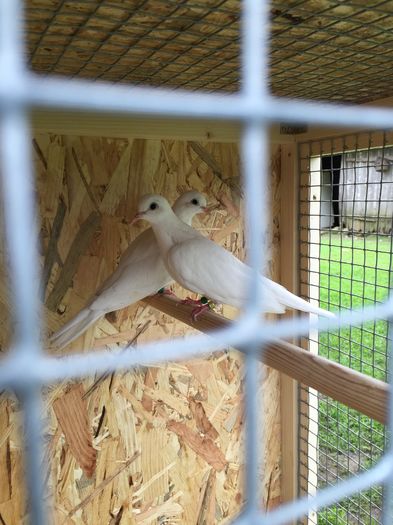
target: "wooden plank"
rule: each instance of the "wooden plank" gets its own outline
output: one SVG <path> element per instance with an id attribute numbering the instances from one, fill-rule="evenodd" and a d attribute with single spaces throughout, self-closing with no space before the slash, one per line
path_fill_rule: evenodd
<path id="1" fill-rule="evenodd" d="M 387 420 L 387 406 L 390 389 L 389 384 L 363 374 L 317 355 L 312 354 L 290 343 L 281 340 L 270 344 L 265 348 L 262 357 L 264 363 L 338 401 L 384 424 Z M 180 300 L 171 297 L 158 295 L 144 299 L 144 302 L 196 329 L 204 332 L 208 332 L 229 326 L 231 321 L 213 311 L 203 312 L 195 323 L 190 319 L 193 306 L 182 304 Z"/>
<path id="2" fill-rule="evenodd" d="M 280 282 L 289 290 L 294 293 L 298 293 L 298 242 L 297 235 L 298 231 L 297 224 L 298 215 L 297 204 L 297 197 L 298 181 L 296 148 L 292 145 L 281 145 L 281 199 L 280 222 Z M 292 378 L 283 373 L 280 384 L 281 434 L 282 446 L 281 455 L 282 472 L 281 483 L 281 498 L 283 502 L 294 500 L 298 494 L 298 383 Z M 293 316 L 294 312 L 290 311 L 285 315 Z"/>
<path id="3" fill-rule="evenodd" d="M 164 118 L 151 118 L 103 113 L 94 114 L 90 112 L 54 110 L 35 108 L 32 112 L 32 121 L 34 133 L 55 133 L 90 137 L 137 138 L 158 140 L 169 139 L 182 141 L 187 140 L 194 140 L 206 142 L 234 143 L 239 141 L 241 136 L 241 124 L 237 122 L 231 122 L 215 120 Z M 273 124 L 270 129 L 271 140 L 277 143 L 294 142 L 294 135 L 281 135 L 279 125 Z"/>

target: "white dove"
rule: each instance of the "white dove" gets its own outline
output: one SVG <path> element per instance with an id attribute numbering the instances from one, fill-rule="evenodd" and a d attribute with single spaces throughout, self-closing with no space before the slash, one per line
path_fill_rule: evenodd
<path id="1" fill-rule="evenodd" d="M 250 268 L 231 253 L 202 235 L 190 226 L 179 220 L 164 197 L 157 195 L 145 195 L 140 201 L 137 213 L 134 220 L 144 219 L 151 224 L 164 262 L 169 273 L 177 282 L 190 291 L 204 295 L 216 302 L 231 305 L 237 308 L 241 308 L 245 305 L 247 298 L 247 284 L 250 277 Z M 264 301 L 263 312 L 284 313 L 287 307 L 328 317 L 334 317 L 333 313 L 314 306 L 290 292 L 282 286 L 261 275 L 261 279 Z M 201 312 L 197 308 L 193 313 L 193 319 Z"/>
<path id="2" fill-rule="evenodd" d="M 170 284 L 173 280 L 166 269 L 159 250 L 153 231 L 149 228 L 140 234 L 123 253 L 118 266 L 111 276 L 105 281 L 85 308 L 84 308 L 49 338 L 50 343 L 60 349 L 77 338 L 93 323 L 107 313 L 130 305 L 148 296 L 156 293 L 162 288 Z M 191 224 L 193 218 L 196 214 L 206 211 L 206 197 L 194 190 L 185 193 L 177 199 L 173 207 L 174 213 L 179 217 L 179 221 Z"/>

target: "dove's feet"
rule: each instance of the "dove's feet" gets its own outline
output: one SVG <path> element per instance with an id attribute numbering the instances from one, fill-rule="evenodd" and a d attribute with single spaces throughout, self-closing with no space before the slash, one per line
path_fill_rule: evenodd
<path id="1" fill-rule="evenodd" d="M 207 303 L 203 303 L 202 301 L 202 297 L 201 299 L 194 299 L 190 297 L 188 297 L 180 302 L 182 303 L 180 304 L 185 304 L 197 306 L 201 306 Z"/>
<path id="2" fill-rule="evenodd" d="M 181 301 L 182 304 L 186 304 L 195 306 L 191 313 L 191 319 L 195 322 L 202 313 L 214 308 L 214 303 L 207 298 L 203 296 L 200 299 L 196 300 L 189 297 Z"/>
<path id="3" fill-rule="evenodd" d="M 166 295 L 170 296 L 177 297 L 175 293 L 169 288 L 165 288 L 165 287 L 161 289 L 157 292 L 157 295 Z"/>
<path id="4" fill-rule="evenodd" d="M 207 303 L 203 304 L 201 304 L 192 310 L 191 315 L 192 320 L 195 322 L 196 322 L 199 316 L 204 312 L 210 310 L 210 305 Z"/>

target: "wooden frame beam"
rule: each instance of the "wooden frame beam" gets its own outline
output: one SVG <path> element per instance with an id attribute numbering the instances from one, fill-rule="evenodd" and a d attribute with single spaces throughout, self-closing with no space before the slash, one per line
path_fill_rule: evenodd
<path id="1" fill-rule="evenodd" d="M 81 136 L 100 136 L 118 138 L 131 138 L 188 140 L 222 142 L 239 142 L 241 135 L 241 126 L 239 122 L 235 122 L 173 118 L 154 118 L 104 113 L 97 114 L 90 112 L 33 108 L 31 115 L 31 120 L 34 133 L 51 133 Z M 361 131 L 351 128 L 322 128 L 314 126 L 305 132 L 298 134 L 292 134 L 281 129 L 280 124 L 271 124 L 270 129 L 270 142 L 280 144 L 286 144 L 329 136 L 346 134 Z M 393 107 L 393 97 L 372 102 L 366 105 Z"/>
<path id="2" fill-rule="evenodd" d="M 300 382 L 315 389 L 324 394 L 386 425 L 388 398 L 391 389 L 387 383 L 365 375 L 317 355 L 312 354 L 292 344 L 280 340 L 269 344 L 265 349 L 262 355 L 264 364 L 274 368 Z M 144 302 L 166 314 L 198 330 L 208 333 L 212 330 L 227 327 L 232 321 L 214 312 L 210 311 L 203 313 L 194 324 L 190 315 L 194 306 L 182 304 L 180 300 L 168 296 L 158 295 L 144 299 Z"/>
<path id="3" fill-rule="evenodd" d="M 51 133 L 66 135 L 101 137 L 124 138 L 139 138 L 155 140 L 167 139 L 184 141 L 191 140 L 206 142 L 235 143 L 240 140 L 242 127 L 239 122 L 174 118 L 147 117 L 99 113 L 59 110 L 33 109 L 31 115 L 32 126 L 34 134 Z M 269 131 L 270 142 L 279 143 L 295 142 L 295 135 L 283 133 L 278 124 L 271 124 Z"/>

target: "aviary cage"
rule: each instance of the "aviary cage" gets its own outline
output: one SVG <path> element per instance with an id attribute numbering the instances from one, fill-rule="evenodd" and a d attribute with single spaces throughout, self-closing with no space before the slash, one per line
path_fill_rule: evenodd
<path id="1" fill-rule="evenodd" d="M 389 296 L 392 274 L 392 233 L 393 221 L 391 192 L 393 188 L 389 159 L 391 132 L 364 132 L 320 140 L 316 139 L 299 145 L 300 192 L 299 196 L 300 254 L 300 281 L 306 296 L 334 309 L 347 309 L 383 302 Z M 300 387 L 300 412 L 299 457 L 300 491 L 307 493 L 365 470 L 380 459 L 387 445 L 387 436 L 383 425 L 314 390 Z M 313 333 L 305 344 L 311 351 L 378 379 L 387 381 L 390 332 L 389 323 L 381 318 L 357 327 L 346 328 L 320 335 Z M 382 523 L 383 491 L 382 486 L 376 486 L 309 517 L 309 523 Z"/>
<path id="2" fill-rule="evenodd" d="M 0 424 L 0 519 L 4 523 L 130 524 L 167 523 L 286 523 L 301 519 L 313 523 L 351 523 L 351 519 L 382 521 L 382 503 L 389 524 L 392 460 L 381 425 L 391 422 L 387 382 L 387 322 L 392 307 L 385 299 L 390 282 L 388 217 L 382 219 L 382 203 L 391 199 L 381 183 L 373 198 L 368 190 L 389 178 L 388 134 L 360 133 L 359 129 L 390 128 L 393 112 L 364 105 L 390 95 L 391 13 L 389 2 L 271 2 L 227 0 L 164 0 L 100 1 L 29 0 L 24 3 L 0 0 L 0 10 L 0 83 L 1 152 L 5 233 L 0 301 L 2 350 Z M 195 223 L 204 233 L 259 269 L 263 250 L 263 272 L 293 291 L 333 309 L 380 303 L 379 310 L 344 316 L 331 325 L 305 321 L 292 314 L 285 321 L 261 323 L 255 286 L 246 315 L 234 324 L 228 307 L 190 324 L 189 309 L 166 297 L 154 297 L 107 316 L 58 356 L 48 349 L 45 337 L 80 308 L 115 267 L 120 255 L 140 229 L 129 226 L 139 195 L 153 190 L 172 199 L 189 187 L 203 191 L 220 208 Z M 383 283 L 374 281 L 374 295 L 352 291 L 356 280 L 363 286 L 370 266 L 383 272 Z M 42 283 L 45 329 L 41 342 L 37 332 L 37 283 Z M 360 429 L 357 452 L 347 449 L 353 421 Z M 354 452 L 363 473 L 339 485 L 332 481 L 353 473 Z M 332 429 L 331 408 L 345 415 L 345 427 Z M 32 199 L 36 197 L 40 243 L 34 241 Z M 334 260 L 334 249 L 342 250 L 349 242 L 352 260 Z M 363 195 L 373 204 L 373 219 L 368 221 L 367 206 L 359 207 Z M 300 99 L 337 102 L 343 105 L 308 104 Z M 21 42 L 24 33 L 29 67 L 25 67 Z M 371 229 L 377 237 L 372 249 L 365 244 Z M 346 343 L 357 346 L 358 355 L 343 350 Z M 359 328 L 366 315 L 372 327 Z M 39 273 L 34 253 L 39 243 Z M 29 177 L 32 153 L 35 178 Z M 197 333 L 215 331 L 215 339 Z M 384 482 L 387 493 L 383 501 L 380 488 Z M 343 139 L 341 127 L 351 127 Z M 373 449 L 364 454 L 364 442 Z"/>

